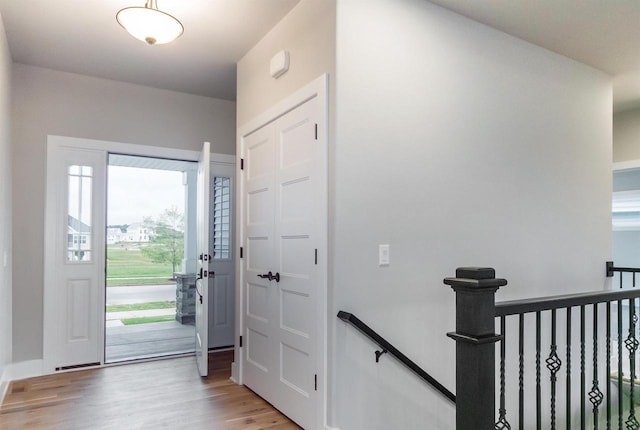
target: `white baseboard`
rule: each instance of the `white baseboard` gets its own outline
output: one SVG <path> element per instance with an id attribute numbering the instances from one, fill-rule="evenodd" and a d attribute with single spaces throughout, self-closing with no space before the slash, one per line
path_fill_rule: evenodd
<path id="1" fill-rule="evenodd" d="M 325 430 L 340 430 L 340 429 L 335 427 L 331 427 L 328 425 L 326 425 L 325 428 Z"/>
<path id="2" fill-rule="evenodd" d="M 9 384 L 9 381 L 3 379 L 1 380 L 0 381 L 0 406 L 4 401 L 4 399 L 7 393 Z"/>
<path id="3" fill-rule="evenodd" d="M 11 381 L 33 377 L 42 376 L 43 374 L 43 362 L 42 358 L 37 360 L 31 360 L 9 364 L 5 370 L 5 374 L 6 381 Z"/>
<path id="4" fill-rule="evenodd" d="M 239 370 L 238 365 L 236 362 L 232 362 L 231 367 L 231 375 L 230 379 L 235 383 L 238 384 L 239 378 Z"/>

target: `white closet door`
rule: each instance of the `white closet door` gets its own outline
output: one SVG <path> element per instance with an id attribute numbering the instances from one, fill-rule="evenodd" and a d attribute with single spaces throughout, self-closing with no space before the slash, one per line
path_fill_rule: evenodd
<path id="1" fill-rule="evenodd" d="M 244 156 L 246 163 L 244 174 L 245 239 L 247 254 L 244 265 L 246 351 L 244 366 L 244 382 L 289 417 L 308 430 L 316 428 L 317 364 L 317 325 L 321 319 L 318 292 L 322 290 L 317 261 L 317 251 L 324 238 L 322 224 L 327 203 L 321 197 L 325 178 L 324 145 L 317 140 L 318 102 L 313 98 L 245 138 Z"/>
<path id="2" fill-rule="evenodd" d="M 244 357 L 244 382 L 260 395 L 269 401 L 274 389 L 273 383 L 277 371 L 272 349 L 274 327 L 277 323 L 276 307 L 278 296 L 273 283 L 263 276 L 269 272 L 275 263 L 274 217 L 275 203 L 275 155 L 276 145 L 272 127 L 264 127 L 246 138 L 244 142 L 244 194 L 243 198 L 244 212 L 243 222 L 244 230 L 245 255 L 243 259 L 243 277 L 246 301 L 244 309 L 244 342 L 246 347 Z"/>

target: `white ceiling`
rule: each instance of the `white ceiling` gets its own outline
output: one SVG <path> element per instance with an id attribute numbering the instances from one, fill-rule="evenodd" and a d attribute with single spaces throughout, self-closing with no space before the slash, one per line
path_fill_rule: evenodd
<path id="1" fill-rule="evenodd" d="M 612 76 L 614 92 L 614 110 L 618 111 L 640 107 L 640 1 L 634 0 L 431 0 L 432 2 L 512 35 L 579 61 L 606 72 Z"/>
<path id="2" fill-rule="evenodd" d="M 110 0 L 92 1 L 70 0 L 0 0 L 0 9 L 5 25 L 13 60 L 21 63 L 207 96 L 233 100 L 236 92 L 235 63 L 300 0 L 158 0 L 159 7 L 180 19 L 185 27 L 185 34 L 172 44 L 150 47 L 132 38 L 116 23 L 115 14 L 121 8 L 128 6 L 142 6 L 145 0 Z M 431 0 L 432 2 L 535 44 L 567 56 L 609 73 L 613 78 L 615 111 L 640 107 L 640 1 L 634 0 Z"/>
<path id="3" fill-rule="evenodd" d="M 270 30 L 300 0 L 158 0 L 158 8 L 175 16 L 184 24 L 185 32 L 176 42 L 166 45 L 148 46 L 132 37 L 116 22 L 115 15 L 119 9 L 129 6 L 144 6 L 145 0 L 0 0 L 0 10 L 5 26 L 12 58 L 15 62 L 177 91 L 230 100 L 236 100 L 236 62 Z"/>

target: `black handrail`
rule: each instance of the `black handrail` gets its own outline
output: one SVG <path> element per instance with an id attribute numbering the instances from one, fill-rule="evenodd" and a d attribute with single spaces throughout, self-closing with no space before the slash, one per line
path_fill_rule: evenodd
<path id="1" fill-rule="evenodd" d="M 614 276 L 614 272 L 627 273 L 640 273 L 640 268 L 617 267 L 614 266 L 614 262 L 613 261 L 610 261 L 606 262 L 606 276 L 608 277 L 612 277 Z"/>
<path id="2" fill-rule="evenodd" d="M 382 348 L 382 352 L 376 350 L 376 362 L 381 355 L 387 352 L 391 354 L 407 367 L 441 393 L 455 404 L 456 400 L 456 396 L 430 375 L 396 348 L 353 314 L 339 310 L 337 317 L 346 322 L 351 324 L 376 343 Z"/>
<path id="3" fill-rule="evenodd" d="M 495 304 L 495 317 L 514 315 L 577 306 L 617 301 L 621 300 L 639 298 L 640 296 L 640 289 L 631 289 L 629 290 L 608 290 L 575 294 L 564 295 L 500 302 Z"/>

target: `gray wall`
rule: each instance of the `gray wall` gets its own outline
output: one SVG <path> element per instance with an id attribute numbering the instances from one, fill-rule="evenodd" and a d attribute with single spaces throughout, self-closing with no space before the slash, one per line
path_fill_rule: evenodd
<path id="1" fill-rule="evenodd" d="M 336 299 L 330 316 L 340 309 L 355 313 L 450 388 L 455 388 L 454 343 L 444 335 L 454 329 L 454 294 L 441 280 L 454 275 L 455 267 L 469 265 L 491 266 L 510 283 L 498 293 L 499 300 L 605 288 L 604 266 L 611 253 L 611 233 L 612 89 L 607 75 L 449 12 L 423 0 L 338 0 L 335 157 L 333 272 L 330 284 Z M 454 428 L 454 408 L 391 359 L 383 358 L 377 366 L 373 357 L 374 346 L 355 331 L 332 317 L 336 335 L 332 360 L 334 408 L 330 422 L 341 429 L 414 429 L 427 427 L 442 430 Z M 390 244 L 390 267 L 377 267 L 378 244 Z"/>
<path id="2" fill-rule="evenodd" d="M 613 231 L 613 247 L 612 258 L 616 266 L 621 267 L 640 267 L 640 231 Z M 622 279 L 628 282 L 628 277 Z M 617 280 L 620 279 L 616 277 Z"/>
<path id="3" fill-rule="evenodd" d="M 0 18 L 0 386 L 3 379 L 2 376 L 6 365 L 10 363 L 12 358 L 12 270 L 11 266 L 12 246 L 12 218 L 11 189 L 12 179 L 11 175 L 12 171 L 10 137 L 10 122 L 11 60 L 5 34 L 4 26 Z"/>
<path id="4" fill-rule="evenodd" d="M 42 358 L 43 259 L 44 205 L 47 135 L 59 135 L 128 143 L 196 150 L 200 149 L 203 141 L 212 141 L 212 152 L 235 154 L 235 103 L 227 101 L 174 92 L 17 64 L 13 67 L 13 181 L 14 253 L 13 268 L 14 278 L 19 280 L 13 291 L 13 362 Z"/>
<path id="5" fill-rule="evenodd" d="M 613 120 L 613 162 L 619 162 L 633 160 L 640 160 L 640 108 L 633 110 L 625 111 L 615 113 Z"/>

